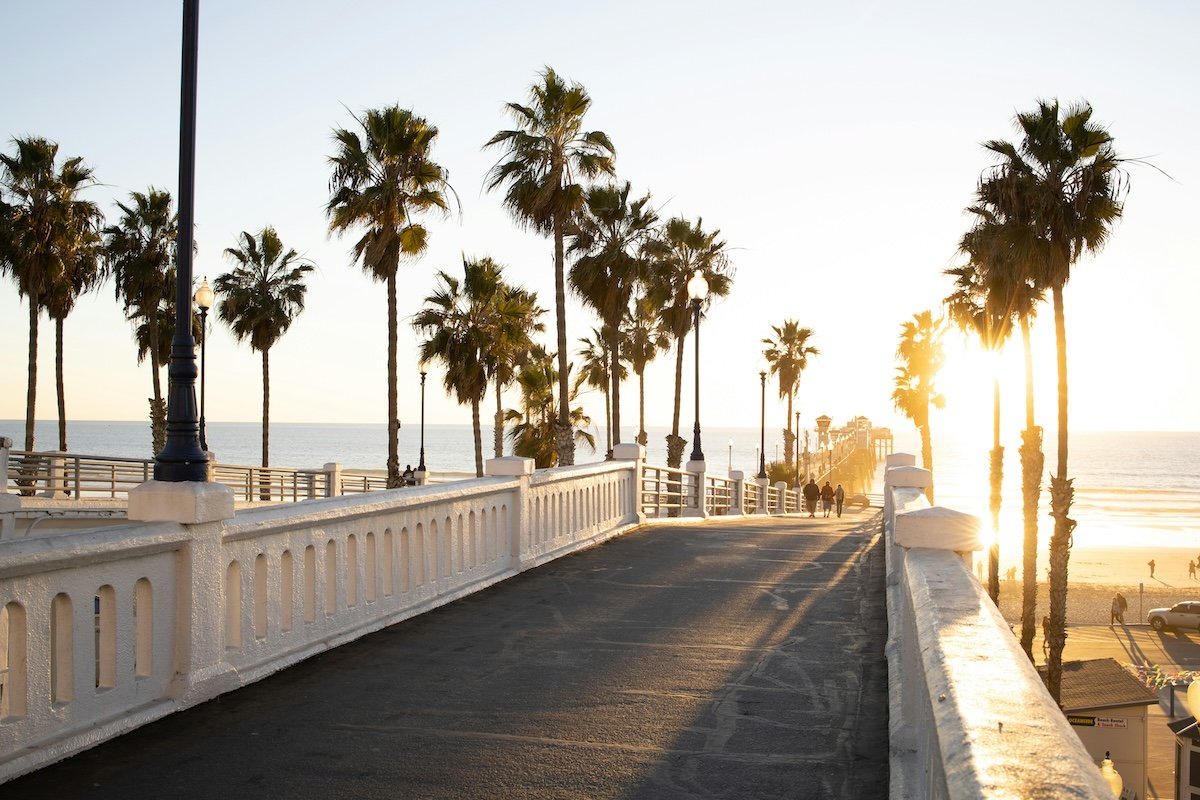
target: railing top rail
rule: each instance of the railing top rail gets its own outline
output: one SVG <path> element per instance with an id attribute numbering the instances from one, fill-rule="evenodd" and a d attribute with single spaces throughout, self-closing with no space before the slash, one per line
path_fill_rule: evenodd
<path id="1" fill-rule="evenodd" d="M 531 477 L 531 483 L 536 484 L 541 484 L 564 480 L 591 474 L 600 474 L 605 472 L 618 471 L 631 468 L 635 462 L 624 460 L 614 460 L 591 463 L 541 469 L 535 470 Z"/>
<path id="2" fill-rule="evenodd" d="M 10 468 L 14 461 L 19 464 L 21 459 L 34 458 L 39 459 L 84 460 L 92 462 L 107 463 L 154 464 L 154 459 L 142 459 L 130 457 L 101 456 L 67 452 L 51 451 L 36 451 L 10 450 Z"/>

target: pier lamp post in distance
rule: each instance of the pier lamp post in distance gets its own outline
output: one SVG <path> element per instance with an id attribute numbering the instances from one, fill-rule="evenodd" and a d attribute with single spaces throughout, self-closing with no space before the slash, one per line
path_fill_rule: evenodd
<path id="1" fill-rule="evenodd" d="M 200 346 L 201 352 L 200 385 L 199 434 L 201 449 L 207 452 L 206 429 L 205 425 L 206 369 L 207 313 L 213 306 L 215 295 L 207 281 L 205 277 L 193 296 L 193 300 L 201 315 L 201 331 Z"/>
<path id="2" fill-rule="evenodd" d="M 761 396 L 760 449 L 760 469 L 757 477 L 761 479 L 767 478 L 767 474 L 765 468 L 765 389 L 767 374 L 766 370 L 760 370 Z"/>
<path id="3" fill-rule="evenodd" d="M 692 305 L 695 336 L 695 416 L 693 450 L 689 459 L 694 462 L 704 462 L 704 457 L 701 445 L 700 409 L 700 388 L 699 384 L 700 362 L 700 313 L 701 307 L 708 295 L 709 285 L 700 270 L 696 270 L 687 285 L 688 294 Z"/>

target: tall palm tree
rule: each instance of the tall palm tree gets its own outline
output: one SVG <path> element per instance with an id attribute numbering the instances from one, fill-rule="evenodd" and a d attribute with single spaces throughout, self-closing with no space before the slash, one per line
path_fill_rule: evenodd
<path id="1" fill-rule="evenodd" d="M 796 435 L 792 432 L 793 400 L 798 391 L 802 372 L 807 366 L 809 355 L 819 355 L 819 349 L 807 343 L 814 334 L 811 328 L 800 328 L 797 320 L 785 320 L 782 326 L 772 326 L 774 338 L 763 338 L 761 342 L 767 346 L 764 355 L 768 363 L 770 373 L 777 376 L 780 398 L 786 398 L 787 402 L 785 434 L 785 462 L 790 466 L 793 462 L 793 451 Z"/>
<path id="2" fill-rule="evenodd" d="M 990 454 L 990 505 L 994 536 L 989 549 L 988 572 L 988 591 L 993 602 L 998 602 L 999 588 L 998 541 L 1003 469 L 1003 448 L 1001 444 L 1001 414 L 1000 376 L 995 360 L 1013 330 L 1014 313 L 999 292 L 992 293 L 987 282 L 992 275 L 983 267 L 974 262 L 969 262 L 965 265 L 947 270 L 944 273 L 955 277 L 955 290 L 944 299 L 948 318 L 964 332 L 977 338 L 983 348 L 993 354 L 993 447 Z"/>
<path id="3" fill-rule="evenodd" d="M 598 314 L 608 335 L 606 347 L 612 363 L 620 363 L 621 327 L 635 289 L 645 274 L 644 246 L 658 221 L 657 213 L 650 206 L 650 193 L 630 202 L 631 185 L 626 181 L 622 186 L 614 183 L 589 188 L 585 195 L 585 204 L 568 230 L 571 241 L 566 253 L 578 257 L 569 272 L 569 281 L 576 294 Z M 620 383 L 624 378 L 621 371 L 610 369 L 611 389 L 611 444 L 621 443 L 620 402 Z"/>
<path id="4" fill-rule="evenodd" d="M 99 287 L 106 277 L 101 254 L 102 246 L 101 229 L 104 217 L 98 206 L 90 201 L 76 201 L 71 235 L 64 243 L 68 256 L 61 279 L 48 294 L 46 304 L 48 314 L 55 322 L 55 348 L 56 390 L 58 406 L 59 451 L 68 450 L 64 366 L 64 332 L 65 322 L 80 296 Z"/>
<path id="5" fill-rule="evenodd" d="M 29 305 L 29 322 L 25 449 L 33 451 L 35 442 L 37 349 L 39 315 L 54 293 L 72 282 L 68 277 L 86 256 L 87 231 L 97 223 L 99 212 L 95 205 L 78 197 L 79 192 L 94 182 L 91 170 L 80 157 L 68 158 L 56 169 L 59 145 L 42 137 L 15 138 L 16 154 L 0 154 L 0 259 L 0 274 L 9 274 L 15 279 L 19 295 L 25 297 Z M 60 444 L 65 448 L 64 422 L 60 427 Z M 60 302 L 55 309 L 63 310 Z"/>
<path id="6" fill-rule="evenodd" d="M 493 445 L 496 457 L 502 457 L 505 425 L 505 416 L 502 403 L 503 389 L 513 382 L 518 371 L 528 358 L 533 345 L 532 334 L 543 332 L 546 326 L 539 320 L 546 310 L 538 305 L 536 294 L 524 288 L 501 282 L 492 302 L 495 308 L 494 321 L 488 332 L 489 346 L 486 361 L 489 374 L 495 388 L 496 410 Z"/>
<path id="7" fill-rule="evenodd" d="M 649 442 L 645 426 L 645 404 L 644 375 L 646 367 L 659 353 L 669 349 L 671 340 L 669 331 L 657 313 L 651 299 L 637 298 L 627 312 L 622 329 L 622 356 L 630 364 L 639 381 L 639 432 L 636 438 L 637 443 L 644 446 Z"/>
<path id="8" fill-rule="evenodd" d="M 533 346 L 528 358 L 517 374 L 516 381 L 521 393 L 521 408 L 506 411 L 506 419 L 514 423 L 508 434 L 513 440 L 513 454 L 534 459 L 536 468 L 554 467 L 557 458 L 556 435 L 557 415 L 554 391 L 559 382 L 555 367 L 555 356 L 546 352 L 541 346 Z M 594 437 L 586 430 L 591 421 L 580 406 L 576 406 L 569 412 L 569 422 L 572 432 L 573 443 L 583 443 L 595 449 Z M 574 391 L 569 399 L 569 404 L 577 401 Z"/>
<path id="9" fill-rule="evenodd" d="M 581 359 L 580 369 L 575 378 L 573 392 L 577 394 L 582 385 L 599 390 L 604 394 L 605 408 L 606 456 L 611 459 L 615 413 L 611 406 L 610 388 L 617 381 L 613 381 L 614 357 L 608 346 L 611 337 L 606 327 L 592 330 L 592 337 L 582 337 L 579 341 L 582 346 L 576 353 Z M 626 378 L 625 365 L 619 365 L 618 380 Z"/>
<path id="10" fill-rule="evenodd" d="M 242 231 L 240 247 L 225 248 L 224 254 L 236 265 L 234 269 L 217 277 L 213 287 L 218 296 L 217 317 L 227 324 L 237 341 L 248 341 L 253 351 L 261 352 L 263 389 L 262 400 L 262 467 L 269 467 L 269 352 L 287 330 L 304 307 L 306 290 L 305 275 L 314 269 L 313 265 L 305 262 L 294 249 L 286 249 L 274 228 L 267 225 L 257 235 Z"/>
<path id="11" fill-rule="evenodd" d="M 506 360 L 531 344 L 527 333 L 541 326 L 535 320 L 542 312 L 532 294 L 521 288 L 508 285 L 503 279 L 503 268 L 489 257 L 476 260 L 463 259 L 464 275 L 462 281 L 442 271 L 437 272 L 438 286 L 433 294 L 425 298 L 425 306 L 413 319 L 413 327 L 427 337 L 420 347 L 421 362 L 440 361 L 445 365 L 444 386 L 448 394 L 453 394 L 459 403 L 471 404 L 477 476 L 483 476 L 483 461 L 480 408 L 489 380 L 496 380 L 498 402 L 500 402 L 501 373 L 511 375 L 514 366 Z"/>
<path id="12" fill-rule="evenodd" d="M 1055 320 L 1058 390 L 1057 465 L 1051 480 L 1051 515 L 1055 521 L 1050 543 L 1050 570 L 1049 657 L 1047 663 L 1047 688 L 1057 701 L 1060 697 L 1070 542 L 1076 522 L 1068 517 L 1073 498 L 1072 480 L 1068 478 L 1068 389 L 1063 291 L 1075 262 L 1086 253 L 1097 253 L 1109 239 L 1113 225 L 1121 216 L 1128 184 L 1122 160 L 1115 152 L 1112 135 L 1092 120 L 1092 109 L 1086 102 L 1062 109 L 1057 101 L 1039 101 L 1037 109 L 1016 115 L 1019 143 L 993 140 L 984 145 L 1001 159 L 981 184 L 981 198 L 1027 232 L 1027 262 L 1036 287 L 1050 289 Z"/>
<path id="13" fill-rule="evenodd" d="M 720 239 L 720 229 L 706 232 L 699 217 L 694 224 L 682 217 L 673 217 L 646 246 L 649 262 L 647 278 L 647 295 L 660 313 L 676 342 L 675 386 L 672 431 L 667 438 L 669 467 L 679 468 L 686 441 L 679 434 L 682 386 L 683 350 L 687 334 L 691 331 L 693 311 L 686 284 L 698 270 L 708 282 L 709 292 L 701 312 L 717 298 L 727 296 L 731 288 L 733 273 L 728 257 L 726 243 Z"/>
<path id="14" fill-rule="evenodd" d="M 615 148 L 605 132 L 583 130 L 583 119 L 592 101 L 583 85 L 564 82 L 553 69 L 546 67 L 530 90 L 528 106 L 510 102 L 506 107 L 518 127 L 497 132 L 484 147 L 501 146 L 505 153 L 489 173 L 486 182 L 488 191 L 505 186 L 504 202 L 515 219 L 529 229 L 552 236 L 554 244 L 555 295 L 559 392 L 556 443 L 559 465 L 574 464 L 574 445 L 569 406 L 564 261 L 564 239 L 568 226 L 584 202 L 584 188 L 579 181 L 614 174 Z"/>
<path id="15" fill-rule="evenodd" d="M 330 232 L 340 234 L 357 227 L 367 229 L 352 247 L 353 258 L 371 278 L 386 284 L 388 313 L 388 350 L 387 354 L 388 432 L 387 487 L 394 488 L 401 486 L 398 449 L 397 344 L 398 329 L 397 276 L 401 258 L 418 258 L 427 248 L 428 230 L 414 218 L 429 212 L 448 212 L 447 193 L 452 193 L 446 170 L 431 159 L 431 151 L 439 130 L 411 111 L 395 106 L 368 110 L 355 119 L 362 132 L 343 129 L 334 130 L 335 152 L 329 159 L 332 171 L 329 187 L 332 195 L 326 207 Z"/>
<path id="16" fill-rule="evenodd" d="M 145 325 L 152 376 L 151 415 L 154 453 L 158 453 L 166 444 L 166 427 L 153 424 L 155 419 L 165 420 L 165 402 L 161 393 L 160 370 L 165 361 L 160 354 L 170 347 L 160 348 L 161 319 L 167 312 L 165 304 L 172 300 L 175 277 L 176 240 L 178 221 L 169 192 L 150 187 L 146 193 L 131 192 L 129 205 L 116 203 L 122 214 L 118 224 L 105 227 L 105 256 L 114 277 L 116 298 L 123 301 L 126 317 L 138 325 Z M 139 346 L 139 363 L 142 351 Z"/>
<path id="17" fill-rule="evenodd" d="M 935 379 L 944 362 L 943 340 L 945 321 L 940 317 L 934 318 L 931 311 L 926 310 L 915 314 L 911 320 L 904 322 L 896 354 L 899 364 L 894 381 L 895 386 L 892 396 L 895 407 L 913 422 L 921 435 L 922 461 L 925 469 L 933 472 L 933 461 L 930 424 L 930 407 L 942 409 L 946 399 L 936 390 Z M 925 493 L 930 503 L 934 503 L 934 488 L 932 479 Z"/>
<path id="18" fill-rule="evenodd" d="M 1037 585 L 1038 509 L 1043 462 L 1041 428 L 1035 425 L 1031 323 L 1045 294 L 1033 284 L 1014 246 L 1025 237 L 995 209 L 978 203 L 967 210 L 976 216 L 976 223 L 962 238 L 959 249 L 971 259 L 969 265 L 977 275 L 984 304 L 993 307 L 991 315 L 1006 314 L 1015 316 L 1019 324 L 1023 346 L 1025 390 L 1025 426 L 1019 451 L 1022 472 L 1023 566 L 1021 645 L 1028 657 L 1033 661 L 1032 643 L 1037 629 Z M 999 508 L 1000 465 L 993 458 L 992 499 L 995 514 Z"/>

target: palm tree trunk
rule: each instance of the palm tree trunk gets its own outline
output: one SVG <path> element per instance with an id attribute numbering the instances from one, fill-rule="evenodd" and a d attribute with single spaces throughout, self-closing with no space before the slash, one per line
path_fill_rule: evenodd
<path id="1" fill-rule="evenodd" d="M 68 450 L 67 435 L 63 350 L 63 337 L 64 319 L 55 319 L 56 347 L 56 388 L 58 411 L 58 425 L 59 441 L 58 450 L 64 452 Z"/>
<path id="2" fill-rule="evenodd" d="M 483 466 L 480 407 L 481 403 L 479 398 L 472 398 L 471 404 L 472 410 L 472 419 L 474 440 L 476 476 L 483 477 Z"/>
<path id="3" fill-rule="evenodd" d="M 25 451 L 33 451 L 35 440 L 35 418 L 37 379 L 37 349 L 39 314 L 39 306 L 36 294 L 29 294 L 29 328 L 28 351 L 27 394 L 25 438 Z"/>
<path id="4" fill-rule="evenodd" d="M 643 446 L 647 445 L 648 441 L 648 435 L 645 429 L 644 417 L 645 405 L 644 378 L 644 369 L 638 373 L 639 383 L 639 432 L 637 438 L 637 442 Z"/>
<path id="5" fill-rule="evenodd" d="M 397 488 L 401 486 L 398 451 L 398 434 L 399 428 L 397 386 L 397 350 L 398 328 L 397 301 L 397 281 L 394 268 L 387 277 L 388 332 L 387 370 L 388 376 L 388 433 L 387 488 Z"/>
<path id="6" fill-rule="evenodd" d="M 494 453 L 496 458 L 503 458 L 504 416 L 502 406 L 502 387 L 500 381 L 496 380 L 496 412 L 494 428 Z"/>
<path id="7" fill-rule="evenodd" d="M 612 411 L 610 399 L 610 393 L 607 385 L 604 392 L 605 404 L 606 444 L 605 460 L 610 460 L 612 457 L 612 442 L 613 444 L 612 434 L 611 415 Z"/>
<path id="8" fill-rule="evenodd" d="M 930 505 L 934 505 L 934 494 L 932 456 L 931 435 L 930 427 L 927 420 L 923 425 L 919 426 L 921 441 L 923 468 L 930 472 L 930 483 L 926 490 L 926 494 Z"/>
<path id="9" fill-rule="evenodd" d="M 793 463 L 793 458 L 795 439 L 795 435 L 792 430 L 793 408 L 793 397 L 790 391 L 787 396 L 786 422 L 784 439 L 785 447 L 785 464 L 790 465 Z"/>
<path id="10" fill-rule="evenodd" d="M 1062 653 L 1066 640 L 1065 619 L 1068 584 L 1068 565 L 1073 532 L 1076 522 L 1068 517 L 1073 498 L 1072 480 L 1067 478 L 1068 435 L 1067 424 L 1067 373 L 1065 320 L 1061 286 L 1055 286 L 1052 292 L 1055 322 L 1058 382 L 1058 458 L 1055 475 L 1051 479 L 1051 515 L 1054 519 L 1054 529 L 1050 540 L 1049 609 L 1049 656 L 1047 662 L 1047 689 L 1057 703 L 1061 697 Z"/>
<path id="11" fill-rule="evenodd" d="M 558 381 L 558 417 L 555 428 L 555 441 L 558 466 L 568 466 L 574 464 L 575 449 L 570 420 L 568 379 L 567 342 L 565 299 L 563 229 L 563 221 L 560 214 L 556 213 L 553 222 L 556 318 L 557 339 Z"/>
<path id="12" fill-rule="evenodd" d="M 1000 435 L 1001 401 L 1000 396 L 1000 383 L 998 376 L 993 378 L 993 446 L 990 456 L 990 490 L 989 503 L 993 526 L 993 538 L 989 547 L 988 564 L 988 593 L 993 602 L 998 604 L 999 590 L 999 517 L 1002 499 L 1003 452 Z"/>
<path id="13" fill-rule="evenodd" d="M 153 453 L 157 455 L 165 446 L 166 442 L 165 415 L 165 404 L 161 394 L 158 325 L 158 303 L 156 300 L 151 306 L 151 316 L 147 317 L 147 321 L 150 350 L 150 359 L 152 374 L 152 389 L 153 395 L 151 401 L 152 444 Z"/>
<path id="14" fill-rule="evenodd" d="M 262 411 L 262 467 L 269 467 L 269 353 L 269 349 L 263 349 L 262 354 L 262 370 L 263 388 Z"/>
<path id="15" fill-rule="evenodd" d="M 612 368 L 611 373 L 612 410 L 611 414 L 612 424 L 612 445 L 621 444 L 620 421 L 620 375 L 619 332 L 616 321 L 610 325 L 610 342 L 609 351 L 611 355 Z M 612 446 L 608 449 L 611 455 Z"/>
<path id="16" fill-rule="evenodd" d="M 264 469 L 260 474 L 260 490 L 259 495 L 261 500 L 267 501 L 271 500 L 271 482 L 269 474 L 265 470 L 269 465 L 269 348 L 262 350 L 262 380 L 263 384 L 262 401 L 262 443 L 261 464 Z"/>
<path id="17" fill-rule="evenodd" d="M 678 469 L 682 462 L 682 454 L 686 441 L 679 436 L 679 431 L 681 404 L 681 395 L 684 337 L 680 335 L 677 339 L 673 417 L 671 434 L 667 437 L 668 453 L 668 466 Z"/>
<path id="18" fill-rule="evenodd" d="M 1025 411 L 1026 423 L 1020 450 L 1022 477 L 1023 523 L 1023 576 L 1021 645 L 1030 661 L 1034 661 L 1032 646 L 1036 633 L 1038 522 L 1038 506 L 1041 488 L 1041 475 L 1044 463 L 1042 451 L 1042 430 L 1035 426 L 1034 405 L 1033 361 L 1029 318 L 1024 314 L 1020 320 L 1024 354 L 1025 380 Z"/>

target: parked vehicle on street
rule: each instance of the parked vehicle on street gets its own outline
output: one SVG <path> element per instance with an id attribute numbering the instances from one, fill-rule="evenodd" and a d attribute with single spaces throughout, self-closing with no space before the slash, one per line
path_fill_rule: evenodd
<path id="1" fill-rule="evenodd" d="M 1181 629 L 1200 630 L 1200 601 L 1182 601 L 1169 608 L 1163 608 L 1151 609 L 1148 613 L 1148 620 L 1151 627 L 1156 631 L 1162 631 L 1168 629 Z"/>

